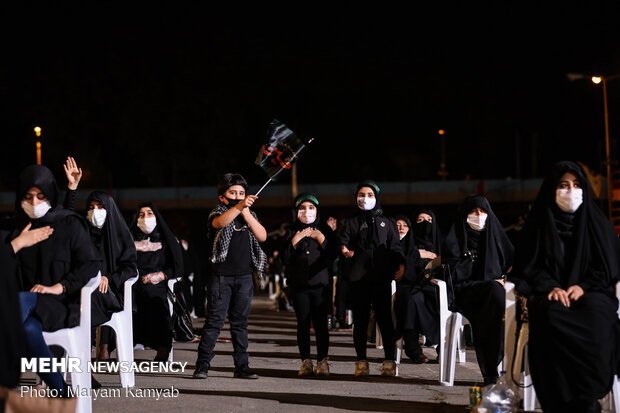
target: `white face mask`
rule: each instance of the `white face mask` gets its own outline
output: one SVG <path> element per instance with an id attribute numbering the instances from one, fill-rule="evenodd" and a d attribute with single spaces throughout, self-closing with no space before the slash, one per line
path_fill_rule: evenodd
<path id="1" fill-rule="evenodd" d="M 316 219 L 316 209 L 309 209 L 301 210 L 302 209 L 298 210 L 298 218 L 302 223 L 307 224 L 313 224 Z"/>
<path id="2" fill-rule="evenodd" d="M 49 201 L 45 201 L 35 206 L 28 202 L 23 200 L 21 204 L 22 208 L 27 215 L 31 219 L 37 219 L 42 217 L 51 209 L 51 205 Z"/>
<path id="3" fill-rule="evenodd" d="M 556 202 L 559 208 L 563 211 L 567 213 L 573 213 L 580 207 L 583 202 L 583 190 L 580 188 L 572 188 L 571 190 L 562 188 L 563 189 L 556 189 Z"/>
<path id="4" fill-rule="evenodd" d="M 471 213 L 473 214 L 469 214 L 467 218 L 467 222 L 471 228 L 477 231 L 481 231 L 485 228 L 486 222 L 486 220 L 488 216 L 487 214 L 482 214 L 478 215 Z"/>
<path id="5" fill-rule="evenodd" d="M 153 231 L 157 224 L 156 219 L 156 217 L 150 217 L 146 218 L 138 218 L 137 225 L 140 230 L 146 234 L 150 234 Z"/>
<path id="6" fill-rule="evenodd" d="M 87 212 L 87 218 L 90 223 L 95 227 L 98 228 L 102 228 L 105 222 L 107 214 L 107 211 L 104 209 L 92 209 Z"/>
<path id="7" fill-rule="evenodd" d="M 401 240 L 408 234 L 404 233 L 406 234 L 399 234 L 399 239 Z"/>
<path id="8" fill-rule="evenodd" d="M 366 211 L 371 210 L 375 207 L 376 203 L 376 198 L 362 197 L 358 197 L 357 201 L 358 205 L 359 208 Z"/>

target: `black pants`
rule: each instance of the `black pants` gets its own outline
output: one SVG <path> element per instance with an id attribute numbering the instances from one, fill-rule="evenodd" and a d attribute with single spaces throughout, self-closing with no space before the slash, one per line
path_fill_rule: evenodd
<path id="1" fill-rule="evenodd" d="M 233 358 L 236 369 L 249 364 L 249 355 L 247 351 L 248 343 L 248 317 L 250 310 L 254 287 L 252 274 L 236 276 L 210 276 L 208 280 L 208 298 L 206 319 L 198 349 L 197 365 L 203 365 L 207 370 L 210 366 L 210 362 L 215 355 L 214 348 L 227 315 L 230 323 L 230 330 L 233 347 Z"/>
<path id="2" fill-rule="evenodd" d="M 395 360 L 395 331 L 392 319 L 391 310 L 391 285 L 389 281 L 369 281 L 361 280 L 350 283 L 350 289 L 352 305 L 354 327 L 353 331 L 354 345 L 358 361 L 367 359 L 366 345 L 367 341 L 367 330 L 370 319 L 370 314 L 371 304 L 374 309 L 376 321 L 378 323 L 383 341 L 385 360 Z"/>
<path id="3" fill-rule="evenodd" d="M 349 281 L 345 280 L 343 276 L 338 275 L 336 286 L 335 306 L 336 308 L 336 316 L 340 323 L 341 328 L 344 324 L 346 319 L 346 313 L 348 308 L 350 308 L 350 296 L 350 285 Z"/>
<path id="4" fill-rule="evenodd" d="M 505 290 L 503 285 L 495 280 L 477 282 L 458 289 L 455 293 L 457 310 L 463 314 L 471 323 L 475 350 L 479 366 L 486 383 L 494 383 L 498 376 L 497 368 L 503 357 L 504 334 Z"/>
<path id="5" fill-rule="evenodd" d="M 324 360 L 328 355 L 329 343 L 328 316 L 331 303 L 328 286 L 321 285 L 313 286 L 294 292 L 293 297 L 293 303 L 295 310 L 297 321 L 297 338 L 301 359 L 302 361 L 310 358 L 310 328 L 312 323 L 314 329 L 316 338 L 317 354 L 317 360 Z"/>

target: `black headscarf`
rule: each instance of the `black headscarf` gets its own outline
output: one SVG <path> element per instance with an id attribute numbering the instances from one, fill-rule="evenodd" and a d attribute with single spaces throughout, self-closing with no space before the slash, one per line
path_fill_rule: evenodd
<path id="1" fill-rule="evenodd" d="M 42 217 L 36 220 L 38 225 L 43 226 L 51 224 L 55 222 L 62 217 L 73 214 L 78 215 L 73 212 L 65 209 L 59 204 L 59 190 L 52 172 L 47 167 L 40 165 L 30 165 L 19 174 L 16 194 L 15 205 L 18 225 L 21 227 L 25 226 L 31 220 L 21 206 L 22 201 L 25 195 L 31 187 L 36 186 L 44 193 L 50 203 L 52 208 Z"/>
<path id="2" fill-rule="evenodd" d="M 100 229 L 89 224 L 89 231 L 94 237 L 98 238 L 103 242 L 105 258 L 105 274 L 111 273 L 117 270 L 119 262 L 127 263 L 133 261 L 134 273 L 136 273 L 136 251 L 134 242 L 131 234 L 123 217 L 114 200 L 108 193 L 101 191 L 94 191 L 89 194 L 86 203 L 88 209 L 92 201 L 97 201 L 106 209 L 106 218 L 103 227 Z"/>
<path id="3" fill-rule="evenodd" d="M 563 161 L 555 164 L 541 186 L 538 196 L 532 207 L 518 241 L 515 259 L 514 277 L 522 293 L 529 294 L 532 287 L 538 293 L 550 292 L 555 285 L 565 289 L 578 283 L 583 289 L 594 288 L 608 291 L 613 296 L 613 286 L 620 276 L 620 249 L 618 236 L 611 224 L 593 200 L 590 184 L 582 168 L 573 162 Z M 561 177 L 566 173 L 571 173 L 579 180 L 583 193 L 583 202 L 574 214 L 566 214 L 559 209 L 555 200 L 557 187 Z M 572 245 L 569 251 L 564 251 L 562 237 L 571 234 Z"/>
<path id="4" fill-rule="evenodd" d="M 357 204 L 357 194 L 362 187 L 370 187 L 376 197 L 376 203 L 374 208 L 370 210 L 361 210 L 358 205 L 359 215 L 366 222 L 368 229 L 365 236 L 360 236 L 360 246 L 366 250 L 375 249 L 379 246 L 379 240 L 378 229 L 374 219 L 376 216 L 383 215 L 383 212 L 381 208 L 381 202 L 380 189 L 374 181 L 367 180 L 358 184 L 356 188 L 356 206 Z"/>
<path id="5" fill-rule="evenodd" d="M 441 247 L 441 236 L 438 224 L 434 213 L 432 210 L 423 208 L 417 211 L 414 217 L 414 222 L 413 227 L 410 227 L 413 233 L 418 249 L 422 249 L 439 254 Z M 432 217 L 432 224 L 425 220 L 420 223 L 416 222 L 421 213 L 427 214 Z"/>
<path id="6" fill-rule="evenodd" d="M 167 225 L 163 217 L 156 207 L 150 202 L 146 202 L 138 205 L 130 226 L 130 231 L 135 241 L 140 241 L 149 238 L 151 242 L 162 242 L 171 253 L 174 264 L 174 275 L 179 276 L 183 274 L 183 260 L 181 247 L 174 235 Z M 137 225 L 140 209 L 146 207 L 151 208 L 156 218 L 156 226 L 150 234 L 145 234 Z"/>
<path id="7" fill-rule="evenodd" d="M 478 250 L 478 265 L 482 265 L 481 271 L 483 280 L 495 279 L 506 273 L 512 264 L 514 252 L 514 247 L 504 232 L 502 226 L 493 211 L 487 199 L 481 195 L 471 195 L 466 198 L 460 208 L 458 217 L 445 240 L 443 256 L 448 260 L 460 259 L 468 251 L 472 249 Z M 487 212 L 488 216 L 485 222 L 485 228 L 481 231 L 472 230 L 466 221 L 469 214 L 474 208 L 482 208 Z"/>

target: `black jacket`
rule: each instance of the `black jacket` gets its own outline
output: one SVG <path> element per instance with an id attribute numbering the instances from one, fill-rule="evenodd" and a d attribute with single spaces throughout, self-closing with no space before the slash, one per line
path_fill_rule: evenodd
<path id="1" fill-rule="evenodd" d="M 343 259 L 343 271 L 348 281 L 358 281 L 363 279 L 375 281 L 381 280 L 386 281 L 391 281 L 395 272 L 400 264 L 404 264 L 405 262 L 396 226 L 395 221 L 381 215 L 375 215 L 372 219 L 373 230 L 376 238 L 373 242 L 376 248 L 363 248 L 364 242 L 369 230 L 366 219 L 361 215 L 345 220 L 339 228 L 338 238 L 340 246 L 345 245 L 349 250 L 354 251 L 354 256 L 349 259 Z"/>
<path id="2" fill-rule="evenodd" d="M 310 286 L 319 285 L 327 285 L 328 281 L 328 244 L 327 237 L 322 245 L 312 238 L 307 237 L 300 241 L 294 249 L 291 241 L 295 233 L 293 232 L 287 237 L 288 241 L 284 253 L 283 261 L 286 267 L 287 282 L 292 289 L 297 290 Z"/>

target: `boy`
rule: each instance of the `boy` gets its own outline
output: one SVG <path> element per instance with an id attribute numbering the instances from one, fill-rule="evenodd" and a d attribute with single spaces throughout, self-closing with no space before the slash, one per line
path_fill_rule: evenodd
<path id="1" fill-rule="evenodd" d="M 254 271 L 261 273 L 265 268 L 266 256 L 258 242 L 265 242 L 267 235 L 266 230 L 258 221 L 256 215 L 250 208 L 258 197 L 246 194 L 248 186 L 246 181 L 240 174 L 226 173 L 217 185 L 219 203 L 209 216 L 209 229 L 208 236 L 211 247 L 210 255 L 211 269 L 208 279 L 208 302 L 207 314 L 202 336 L 199 345 L 195 371 L 193 377 L 199 379 L 207 378 L 210 363 L 214 356 L 214 348 L 228 312 L 229 315 L 230 330 L 234 350 L 233 355 L 235 367 L 234 378 L 257 379 L 257 374 L 249 368 L 248 341 L 247 325 L 254 285 L 252 275 Z"/>

